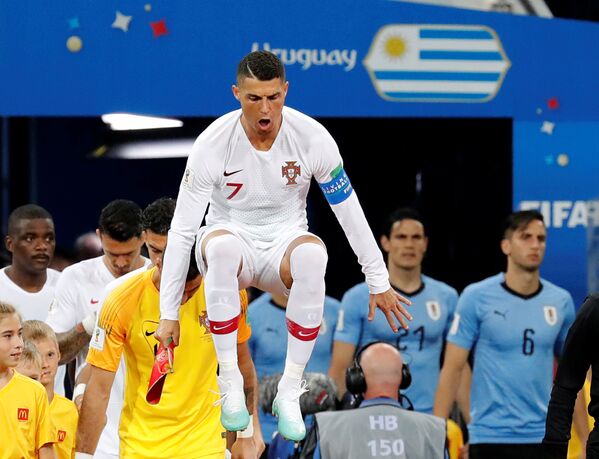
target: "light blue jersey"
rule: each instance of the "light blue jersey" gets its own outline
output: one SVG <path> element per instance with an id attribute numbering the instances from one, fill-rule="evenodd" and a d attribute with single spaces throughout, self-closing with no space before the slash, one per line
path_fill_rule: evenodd
<path id="1" fill-rule="evenodd" d="M 287 332 L 285 314 L 285 309 L 274 303 L 270 294 L 265 293 L 251 303 L 248 309 L 248 314 L 252 329 L 252 335 L 249 342 L 250 349 L 256 370 L 259 379 L 272 374 L 283 373 L 287 350 Z M 332 297 L 325 297 L 323 320 L 313 352 L 306 368 L 306 372 L 328 373 L 331 357 L 334 332 L 337 324 L 340 302 Z M 277 419 L 270 414 L 265 414 L 259 408 L 259 416 L 265 442 L 268 444 L 277 428 Z"/>
<path id="2" fill-rule="evenodd" d="M 399 347 L 405 362 L 409 365 L 413 378 L 413 384 L 403 392 L 412 402 L 416 411 L 432 414 L 434 398 L 439 376 L 441 363 L 440 361 L 446 335 L 453 318 L 458 296 L 456 290 L 446 284 L 426 276 L 422 276 L 422 288 L 410 295 L 400 292 L 403 296 L 407 296 L 413 303 L 407 308 L 413 319 L 409 324 L 409 331 L 400 329 L 398 333 L 393 333 L 384 315 L 378 310 L 372 323 L 368 321 L 369 290 L 365 283 L 356 285 L 346 292 L 342 300 L 339 324 L 335 334 L 335 340 L 353 344 L 359 348 L 373 341 L 385 341 Z"/>
<path id="3" fill-rule="evenodd" d="M 541 290 L 527 298 L 510 290 L 504 283 L 504 274 L 502 273 L 466 287 L 460 298 L 454 320 L 447 341 L 468 350 L 475 348 L 471 401 L 471 422 L 469 426 L 470 443 L 541 443 L 545 430 L 545 421 L 553 377 L 554 357 L 560 354 L 569 328 L 576 316 L 573 301 L 568 292 L 541 278 Z"/>

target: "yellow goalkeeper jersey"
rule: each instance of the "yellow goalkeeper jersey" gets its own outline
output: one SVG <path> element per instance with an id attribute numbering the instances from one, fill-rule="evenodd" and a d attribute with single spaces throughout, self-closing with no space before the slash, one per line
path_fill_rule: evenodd
<path id="1" fill-rule="evenodd" d="M 121 458 L 161 458 L 178 459 L 223 457 L 225 448 L 224 429 L 220 423 L 220 407 L 213 404 L 219 397 L 216 379 L 217 361 L 207 316 L 203 282 L 198 291 L 180 308 L 180 344 L 174 351 L 174 372 L 166 377 L 160 401 L 156 406 L 146 402 L 146 395 L 158 343 L 154 336 L 160 317 L 159 292 L 152 280 L 155 267 L 129 279 L 110 293 L 99 314 L 98 325 L 91 340 L 87 361 L 94 366 L 116 373 L 121 356 L 124 351 L 126 369 L 124 403 L 119 430 Z M 238 344 L 249 340 L 251 331 L 247 317 L 247 292 L 240 291 L 241 311 L 238 334 Z"/>

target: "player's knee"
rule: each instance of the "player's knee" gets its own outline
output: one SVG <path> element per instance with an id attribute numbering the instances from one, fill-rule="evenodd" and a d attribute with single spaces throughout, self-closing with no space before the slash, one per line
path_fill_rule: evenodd
<path id="1" fill-rule="evenodd" d="M 230 272 L 236 276 L 241 260 L 242 248 L 241 243 L 237 237 L 231 234 L 225 234 L 214 237 L 207 242 L 205 249 L 205 254 L 208 270 L 217 266 L 220 273 Z"/>
<path id="2" fill-rule="evenodd" d="M 296 247 L 292 252 L 290 258 L 290 265 L 292 277 L 295 282 L 304 280 L 310 283 L 314 282 L 318 283 L 323 282 L 328 258 L 327 252 L 322 245 L 314 243 L 303 243 Z"/>

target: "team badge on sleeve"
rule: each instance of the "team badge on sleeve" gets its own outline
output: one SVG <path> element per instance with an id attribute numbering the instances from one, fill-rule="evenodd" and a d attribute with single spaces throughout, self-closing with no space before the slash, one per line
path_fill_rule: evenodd
<path id="1" fill-rule="evenodd" d="M 547 323 L 551 326 L 555 326 L 557 322 L 557 311 L 555 307 L 553 306 L 544 306 L 544 316 Z"/>
<path id="2" fill-rule="evenodd" d="M 104 348 L 105 336 L 106 335 L 105 330 L 98 326 L 96 326 L 93 332 L 93 334 L 89 345 L 90 347 L 99 351 L 103 351 Z"/>
<path id="3" fill-rule="evenodd" d="M 449 333 L 451 335 L 456 335 L 458 331 L 459 327 L 460 318 L 460 314 L 455 312 L 454 319 L 450 328 Z"/>
<path id="4" fill-rule="evenodd" d="M 441 309 L 439 303 L 436 301 L 428 301 L 427 300 L 426 305 L 427 312 L 430 318 L 435 321 L 439 320 L 441 317 Z"/>
<path id="5" fill-rule="evenodd" d="M 190 168 L 187 168 L 184 173 L 183 179 L 181 185 L 186 189 L 190 191 L 193 189 L 193 185 L 195 177 L 194 171 Z"/>

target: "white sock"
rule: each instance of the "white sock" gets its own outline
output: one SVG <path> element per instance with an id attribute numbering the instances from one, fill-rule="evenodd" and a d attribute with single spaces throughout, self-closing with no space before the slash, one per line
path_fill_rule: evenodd
<path id="1" fill-rule="evenodd" d="M 293 284 L 289 296 L 286 312 L 288 335 L 287 357 L 284 372 L 278 387 L 280 391 L 285 392 L 299 386 L 304 369 L 309 360 L 312 353 L 322 320 L 325 295 L 325 289 L 324 276 L 328 257 L 326 251 L 321 245 L 313 243 L 304 243 L 295 248 L 291 254 L 290 261 Z"/>
<path id="2" fill-rule="evenodd" d="M 244 383 L 237 364 L 237 335 L 240 310 L 240 302 L 237 275 L 241 261 L 241 245 L 237 238 L 230 234 L 215 237 L 208 242 L 205 248 L 205 255 L 208 268 L 205 278 L 205 288 L 206 306 L 213 340 L 219 364 L 219 375 L 227 379 L 231 379 L 235 383 Z"/>

